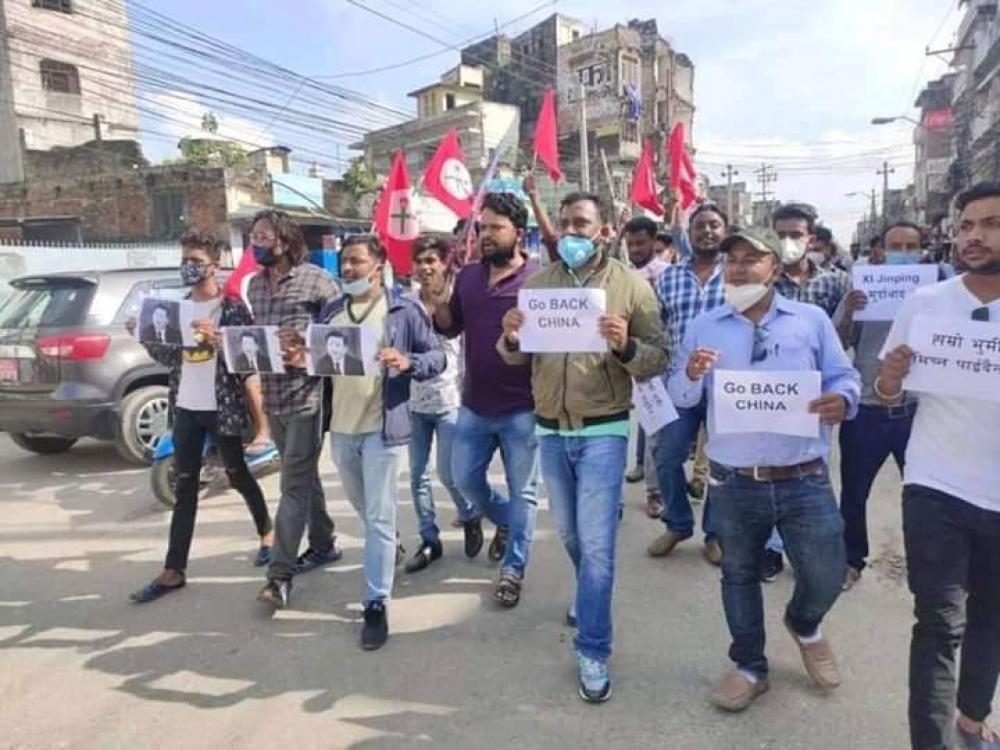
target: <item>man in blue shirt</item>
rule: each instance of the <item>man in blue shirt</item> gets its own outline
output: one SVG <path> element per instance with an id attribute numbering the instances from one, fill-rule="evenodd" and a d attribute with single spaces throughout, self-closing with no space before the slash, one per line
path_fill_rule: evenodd
<path id="1" fill-rule="evenodd" d="M 723 242 L 726 304 L 701 316 L 691 324 L 671 369 L 668 390 L 678 408 L 687 408 L 707 400 L 712 503 L 722 551 L 722 597 L 732 640 L 730 656 L 737 666 L 712 694 L 712 702 L 725 710 L 741 711 L 768 688 L 768 664 L 764 652 L 765 637 L 761 579 L 765 543 L 774 525 L 779 529 L 796 573 L 795 592 L 786 610 L 785 623 L 800 650 L 805 668 L 815 684 L 827 689 L 838 687 L 840 677 L 833 651 L 819 629 L 821 621 L 839 595 L 846 565 L 843 525 L 829 479 L 827 464 L 831 427 L 856 414 L 861 380 L 847 359 L 830 319 L 816 306 L 785 299 L 772 288 L 781 271 L 778 237 L 771 230 L 739 229 Z M 823 394 L 807 406 L 821 424 L 817 437 L 803 437 L 767 432 L 728 432 L 717 420 L 714 389 L 716 368 L 731 371 L 820 371 Z"/>

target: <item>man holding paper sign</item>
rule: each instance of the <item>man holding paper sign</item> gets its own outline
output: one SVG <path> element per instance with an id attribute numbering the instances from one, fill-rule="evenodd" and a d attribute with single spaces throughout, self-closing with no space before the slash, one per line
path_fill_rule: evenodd
<path id="1" fill-rule="evenodd" d="M 971 360 L 961 352 L 971 343 L 960 335 L 934 335 L 953 356 L 935 356 L 915 343 L 924 326 L 954 321 L 956 326 L 973 325 L 1000 330 L 1000 192 L 1000 183 L 981 183 L 958 197 L 956 204 L 961 213 L 956 240 L 959 259 L 966 274 L 916 291 L 905 301 L 882 350 L 882 368 L 874 383 L 874 391 L 888 406 L 903 403 L 905 379 L 912 369 L 941 368 L 934 385 L 921 378 L 918 404 L 906 456 L 903 496 L 903 523 L 909 586 L 914 595 L 916 620 L 911 639 L 909 678 L 909 723 L 913 748 L 955 747 L 955 647 L 962 643 L 961 669 L 957 687 L 957 731 L 965 748 L 999 748 L 1000 740 L 984 723 L 990 712 L 1000 673 L 1000 443 L 997 436 L 1000 414 L 995 385 L 982 392 L 956 395 L 954 385 L 967 371 L 957 368 L 949 378 L 947 366 Z M 986 347 L 996 339 L 983 333 L 978 356 L 991 364 L 1000 358 Z M 981 376 L 1000 383 L 996 370 Z"/>
<path id="2" fill-rule="evenodd" d="M 593 322 L 602 347 L 583 347 L 564 332 L 561 349 L 530 352 L 524 348 L 529 312 L 519 308 L 510 309 L 503 318 L 503 334 L 496 343 L 497 351 L 510 366 L 523 366 L 530 362 L 542 475 L 548 489 L 553 518 L 576 573 L 575 601 L 567 618 L 578 623 L 576 643 L 580 697 L 589 702 L 602 702 L 611 695 L 607 664 L 611 649 L 614 569 L 622 485 L 626 464 L 633 377 L 644 380 L 657 376 L 666 369 L 666 354 L 656 298 L 648 283 L 622 263 L 607 256 L 607 243 L 599 238 L 603 211 L 600 197 L 576 193 L 565 200 L 560 215 L 562 235 L 557 247 L 561 262 L 552 264 L 525 281 L 521 300 L 577 300 L 581 305 L 589 298 L 582 293 L 599 292 L 606 308 Z"/>
<path id="3" fill-rule="evenodd" d="M 671 369 L 667 390 L 679 409 L 707 400 L 711 490 L 722 549 L 722 598 L 732 638 L 730 656 L 737 666 L 712 694 L 712 702 L 725 710 L 742 711 L 768 688 L 761 578 L 765 542 L 777 525 L 796 573 L 795 592 L 785 613 L 785 623 L 800 650 L 805 668 L 816 684 L 827 689 L 839 686 L 840 676 L 832 650 L 819 627 L 840 592 L 846 565 L 842 522 L 827 474 L 831 427 L 855 414 L 861 385 L 824 311 L 816 306 L 785 299 L 773 289 L 781 270 L 778 238 L 772 230 L 738 229 L 724 242 L 726 304 L 699 317 L 692 324 Z M 809 394 L 809 380 L 818 377 L 822 393 Z"/>

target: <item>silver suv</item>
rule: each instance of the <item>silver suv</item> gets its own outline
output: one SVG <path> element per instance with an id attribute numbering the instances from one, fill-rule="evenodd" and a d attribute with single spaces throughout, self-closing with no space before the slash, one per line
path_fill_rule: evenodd
<path id="1" fill-rule="evenodd" d="M 0 431 L 8 432 L 17 445 L 34 453 L 51 454 L 69 450 L 79 438 L 90 437 L 113 441 L 119 453 L 130 462 L 147 464 L 160 437 L 167 429 L 167 371 L 125 332 L 125 320 L 137 315 L 143 296 L 181 298 L 186 292 L 175 269 L 146 268 L 25 276 L 11 281 L 11 293 L 0 302 Z"/>

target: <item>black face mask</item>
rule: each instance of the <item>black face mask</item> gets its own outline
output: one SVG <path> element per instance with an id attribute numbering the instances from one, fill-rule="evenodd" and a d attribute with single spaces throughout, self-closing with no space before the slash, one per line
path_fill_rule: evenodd
<path id="1" fill-rule="evenodd" d="M 516 250 L 516 244 L 506 248 L 494 248 L 488 254 L 484 253 L 483 258 L 486 262 L 495 267 L 503 267 L 509 264 L 513 258 Z"/>
<path id="2" fill-rule="evenodd" d="M 262 266 L 267 267 L 273 266 L 278 262 L 279 257 L 273 254 L 273 249 L 255 245 L 251 247 L 256 262 Z"/>

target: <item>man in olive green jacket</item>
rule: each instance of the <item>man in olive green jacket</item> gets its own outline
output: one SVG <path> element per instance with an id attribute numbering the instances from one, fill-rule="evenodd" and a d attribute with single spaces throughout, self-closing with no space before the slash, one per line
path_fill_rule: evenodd
<path id="1" fill-rule="evenodd" d="M 633 378 L 645 380 L 661 375 L 668 363 L 658 304 L 650 285 L 634 271 L 607 255 L 607 242 L 601 237 L 602 207 L 598 196 L 575 194 L 564 199 L 560 213 L 561 237 L 557 248 L 560 259 L 528 279 L 522 289 L 604 289 L 607 309 L 598 324 L 610 350 L 604 353 L 523 353 L 519 345 L 524 316 L 516 307 L 506 314 L 497 348 L 504 360 L 511 366 L 531 361 L 533 394 L 539 435 L 541 471 L 550 496 L 550 507 L 557 529 L 576 570 L 577 586 L 575 600 L 568 615 L 570 624 L 578 624 L 576 646 L 580 696 L 587 702 L 602 702 L 610 696 L 611 684 L 607 666 L 612 640 L 612 601 L 617 530 L 627 451 Z"/>

